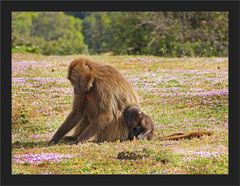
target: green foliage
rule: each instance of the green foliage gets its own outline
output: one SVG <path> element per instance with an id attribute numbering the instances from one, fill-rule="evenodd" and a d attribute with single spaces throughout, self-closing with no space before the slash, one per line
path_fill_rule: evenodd
<path id="1" fill-rule="evenodd" d="M 228 32 L 227 20 L 228 18 L 227 13 L 213 12 L 214 13 L 204 12 L 120 12 L 98 13 L 89 13 L 83 21 L 84 27 L 84 35 L 89 48 L 92 53 L 98 53 L 111 51 L 115 54 L 142 54 L 163 56 L 170 57 L 195 56 L 227 56 L 228 40 L 227 36 Z"/>
<path id="2" fill-rule="evenodd" d="M 25 124 L 29 123 L 29 122 L 28 118 L 27 113 L 26 113 L 22 111 L 21 112 L 21 113 L 17 119 L 16 123 L 23 124 Z"/>
<path id="3" fill-rule="evenodd" d="M 100 53 L 104 52 L 111 51 L 110 44 L 114 41 L 111 41 L 113 37 L 109 31 L 111 23 L 110 20 L 111 22 L 110 18 L 107 13 L 103 12 L 104 13 L 97 12 L 99 13 L 93 13 L 86 17 L 83 22 L 83 31 L 85 38 L 85 40 L 87 44 L 89 47 L 90 52 L 95 53 Z"/>
<path id="4" fill-rule="evenodd" d="M 154 55 L 168 57 L 201 56 L 228 56 L 228 16 L 227 12 L 69 12 L 65 13 L 61 12 L 49 12 L 25 13 L 15 12 L 13 15 L 13 30 L 12 47 L 14 52 L 27 52 L 47 54 L 62 54 L 60 55 L 85 53 L 89 51 L 92 54 L 96 54 L 110 52 L 117 55 L 121 54 L 136 55 Z"/>
<path id="5" fill-rule="evenodd" d="M 51 54 L 57 54 L 62 55 L 78 53 L 87 52 L 87 48 L 84 43 L 84 39 L 82 33 L 81 35 L 82 24 L 80 19 L 77 19 L 71 16 L 68 16 L 63 13 L 59 12 L 48 12 L 30 13 L 26 13 L 15 12 L 13 15 L 13 43 L 13 51 L 23 52 L 21 51 L 36 53 L 40 53 L 48 55 Z"/>

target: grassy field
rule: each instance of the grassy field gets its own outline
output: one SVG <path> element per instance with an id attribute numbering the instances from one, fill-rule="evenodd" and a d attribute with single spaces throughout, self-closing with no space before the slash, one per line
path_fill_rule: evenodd
<path id="1" fill-rule="evenodd" d="M 103 55 L 90 57 L 106 64 L 111 65 L 118 69 L 128 81 L 132 83 L 139 95 L 143 111 L 151 116 L 156 126 L 155 137 L 169 135 L 176 132 L 186 132 L 202 130 L 213 131 L 213 135 L 189 140 L 185 139 L 177 141 L 160 141 L 156 139 L 152 141 L 140 140 L 121 142 L 106 142 L 98 144 L 90 142 L 72 146 L 61 143 L 47 148 L 46 144 L 60 125 L 64 120 L 71 108 L 72 97 L 73 91 L 70 84 L 66 78 L 67 68 L 70 62 L 78 56 L 44 56 L 29 54 L 13 54 L 12 61 L 12 174 L 228 174 L 228 58 L 162 58 L 151 56 L 111 56 Z M 129 153 L 132 158 L 126 159 L 118 159 L 119 155 L 124 152 Z"/>

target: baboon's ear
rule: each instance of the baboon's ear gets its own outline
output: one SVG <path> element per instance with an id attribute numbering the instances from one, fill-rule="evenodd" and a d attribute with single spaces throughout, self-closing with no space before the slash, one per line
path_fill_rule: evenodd
<path id="1" fill-rule="evenodd" d="M 139 118 L 142 118 L 142 112 L 139 111 L 138 114 Z"/>

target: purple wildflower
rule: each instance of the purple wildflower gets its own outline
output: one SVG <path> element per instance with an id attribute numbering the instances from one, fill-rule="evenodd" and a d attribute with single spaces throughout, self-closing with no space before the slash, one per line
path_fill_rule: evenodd
<path id="1" fill-rule="evenodd" d="M 43 61 L 17 61 L 17 62 L 13 60 L 12 71 L 14 73 L 24 72 L 26 70 L 31 67 L 38 68 L 47 68 L 48 66 L 48 69 L 51 65 L 47 63 L 49 62 Z"/>
<path id="2" fill-rule="evenodd" d="M 168 170 L 164 170 L 161 172 L 165 173 L 168 173 Z"/>
<path id="3" fill-rule="evenodd" d="M 212 152 L 200 151 L 199 152 L 195 152 L 191 153 L 194 155 L 198 155 L 202 157 L 208 157 L 221 155 L 223 153 L 217 152 Z"/>
<path id="4" fill-rule="evenodd" d="M 36 134 L 34 135 L 32 135 L 31 138 L 34 139 L 39 139 L 40 137 L 40 135 Z"/>
<path id="5" fill-rule="evenodd" d="M 12 82 L 16 83 L 20 83 L 21 84 L 25 83 L 26 79 L 27 78 L 21 78 L 17 77 L 19 78 L 12 78 Z"/>
<path id="6" fill-rule="evenodd" d="M 130 62 L 128 61 L 136 61 L 139 65 L 139 63 L 143 63 L 141 64 L 146 63 L 159 62 L 159 59 L 146 58 L 142 58 L 138 57 L 140 58 L 130 58 L 125 62 L 128 63 Z"/>
<path id="7" fill-rule="evenodd" d="M 168 93 L 164 92 L 156 92 L 157 95 L 164 96 L 200 96 L 204 97 L 213 96 L 217 96 L 228 95 L 228 90 L 226 89 L 219 90 L 205 91 L 205 92 L 200 90 L 200 89 L 195 92 L 188 92 L 190 91 L 184 92 L 175 92 L 173 88 L 172 92 Z"/>
<path id="8" fill-rule="evenodd" d="M 74 156 L 72 155 L 64 154 L 48 153 L 43 153 L 39 154 L 26 154 L 13 156 L 13 161 L 16 161 L 18 163 L 25 163 L 38 164 L 44 162 L 58 162 L 62 160 L 63 159 L 67 158 L 71 158 Z"/>

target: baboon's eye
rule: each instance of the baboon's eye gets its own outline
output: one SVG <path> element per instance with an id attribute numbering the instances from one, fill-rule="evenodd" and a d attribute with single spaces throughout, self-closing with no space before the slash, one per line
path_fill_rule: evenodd
<path id="1" fill-rule="evenodd" d="M 133 129 L 134 133 L 135 132 L 138 130 L 135 126 Z"/>

